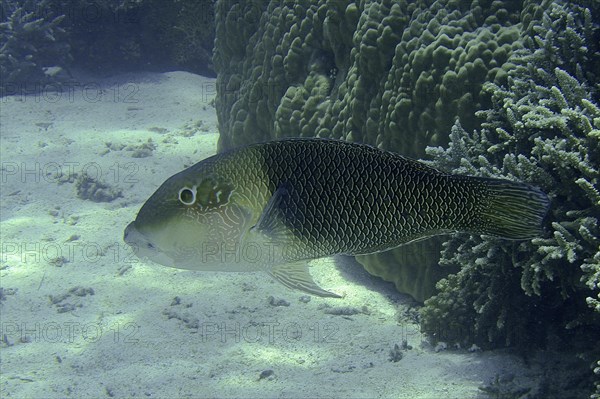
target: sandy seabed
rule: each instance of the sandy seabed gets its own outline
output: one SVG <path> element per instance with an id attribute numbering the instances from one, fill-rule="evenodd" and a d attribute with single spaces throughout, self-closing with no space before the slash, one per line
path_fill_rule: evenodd
<path id="1" fill-rule="evenodd" d="M 346 295 L 343 299 L 308 297 L 290 290 L 261 273 L 223 273 L 183 271 L 137 260 L 122 239 L 124 227 L 133 220 L 140 206 L 167 177 L 215 153 L 218 133 L 215 111 L 211 102 L 215 94 L 215 80 L 183 72 L 134 74 L 99 80 L 88 79 L 59 91 L 0 97 L 1 210 L 0 316 L 1 329 L 0 398 L 131 398 L 297 398 L 316 397 L 375 398 L 487 398 L 480 387 L 508 377 L 512 384 L 535 385 L 540 371 L 526 367 L 521 359 L 504 353 L 432 348 L 413 320 L 414 303 L 378 278 L 371 277 L 353 261 L 341 258 L 312 261 L 311 273 L 323 288 Z M 398 345 L 395 357 L 390 353 Z"/>

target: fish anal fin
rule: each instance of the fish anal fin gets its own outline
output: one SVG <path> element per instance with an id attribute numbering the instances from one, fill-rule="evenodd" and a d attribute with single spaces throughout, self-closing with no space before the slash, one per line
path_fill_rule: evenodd
<path id="1" fill-rule="evenodd" d="M 287 263 L 278 265 L 272 268 L 269 273 L 273 278 L 289 288 L 305 292 L 317 296 L 324 297 L 341 298 L 342 296 L 325 290 L 318 286 L 314 281 L 308 270 L 308 264 L 304 261 L 297 261 L 299 262 Z"/>

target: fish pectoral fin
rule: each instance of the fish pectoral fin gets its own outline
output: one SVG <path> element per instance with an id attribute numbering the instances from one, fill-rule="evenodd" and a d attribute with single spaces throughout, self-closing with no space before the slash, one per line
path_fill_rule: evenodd
<path id="1" fill-rule="evenodd" d="M 289 288 L 302 291 L 314 295 L 322 297 L 342 298 L 340 295 L 327 291 L 318 286 L 314 281 L 308 270 L 308 265 L 305 260 L 298 262 L 288 263 L 275 266 L 268 272 L 272 277 Z"/>
<path id="2" fill-rule="evenodd" d="M 283 211 L 284 208 L 289 208 L 287 199 L 289 196 L 288 186 L 284 184 L 277 189 L 269 200 L 259 218 L 255 226 L 250 229 L 251 231 L 262 235 L 268 237 L 268 241 L 278 245 L 287 243 L 293 234 L 284 222 L 285 218 Z"/>

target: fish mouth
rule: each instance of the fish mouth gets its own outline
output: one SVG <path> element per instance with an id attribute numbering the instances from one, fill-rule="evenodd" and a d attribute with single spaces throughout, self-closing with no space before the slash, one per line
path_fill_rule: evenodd
<path id="1" fill-rule="evenodd" d="M 124 231 L 124 235 L 123 240 L 128 244 L 130 244 L 131 240 L 131 236 L 132 230 L 134 230 L 135 229 L 134 224 L 134 222 L 132 222 L 128 224 Z"/>
<path id="2" fill-rule="evenodd" d="M 174 267 L 174 260 L 166 254 L 154 243 L 145 235 L 138 230 L 135 225 L 135 222 L 131 222 L 125 229 L 123 238 L 124 242 L 130 246 L 134 254 L 141 260 L 148 260 L 165 266 Z"/>
<path id="3" fill-rule="evenodd" d="M 140 233 L 135 226 L 135 222 L 130 222 L 127 226 L 124 232 L 123 241 L 132 247 L 138 247 L 142 241 L 147 241 L 150 247 L 152 245 L 143 234 Z"/>
<path id="4" fill-rule="evenodd" d="M 165 266 L 180 269 L 192 270 L 205 269 L 199 265 L 195 256 L 194 258 L 195 251 L 191 250 L 185 251 L 177 250 L 177 247 L 172 250 L 168 250 L 163 246 L 161 247 L 156 241 L 160 240 L 160 236 L 153 239 L 152 231 L 148 234 L 141 232 L 135 222 L 131 222 L 125 229 L 123 238 L 124 242 L 130 246 L 134 255 L 144 263 L 148 261 Z M 214 270 L 221 270 L 219 267 Z"/>

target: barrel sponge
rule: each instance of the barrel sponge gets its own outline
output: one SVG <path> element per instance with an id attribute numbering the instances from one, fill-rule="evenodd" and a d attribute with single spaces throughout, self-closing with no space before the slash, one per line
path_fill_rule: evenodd
<path id="1" fill-rule="evenodd" d="M 452 130 L 450 148 L 431 148 L 427 152 L 435 158 L 431 165 L 458 173 L 515 179 L 528 182 L 547 192 L 552 201 L 543 237 L 521 242 L 512 242 L 478 236 L 456 235 L 444 244 L 440 264 L 460 267 L 460 271 L 438 282 L 438 294 L 425 301 L 421 319 L 423 331 L 443 340 L 489 347 L 512 345 L 556 347 L 586 359 L 579 374 L 587 377 L 576 382 L 577 397 L 588 397 L 593 388 L 591 367 L 600 356 L 597 336 L 600 326 L 600 97 L 597 84 L 600 78 L 600 46 L 598 41 L 600 6 L 588 9 L 576 4 L 545 1 L 540 4 L 530 3 L 524 9 L 523 51 L 514 54 L 507 60 L 516 66 L 508 72 L 507 85 L 486 84 L 483 89 L 491 94 L 492 108 L 479 113 L 486 118 L 480 130 L 468 132 L 457 124 Z"/>

